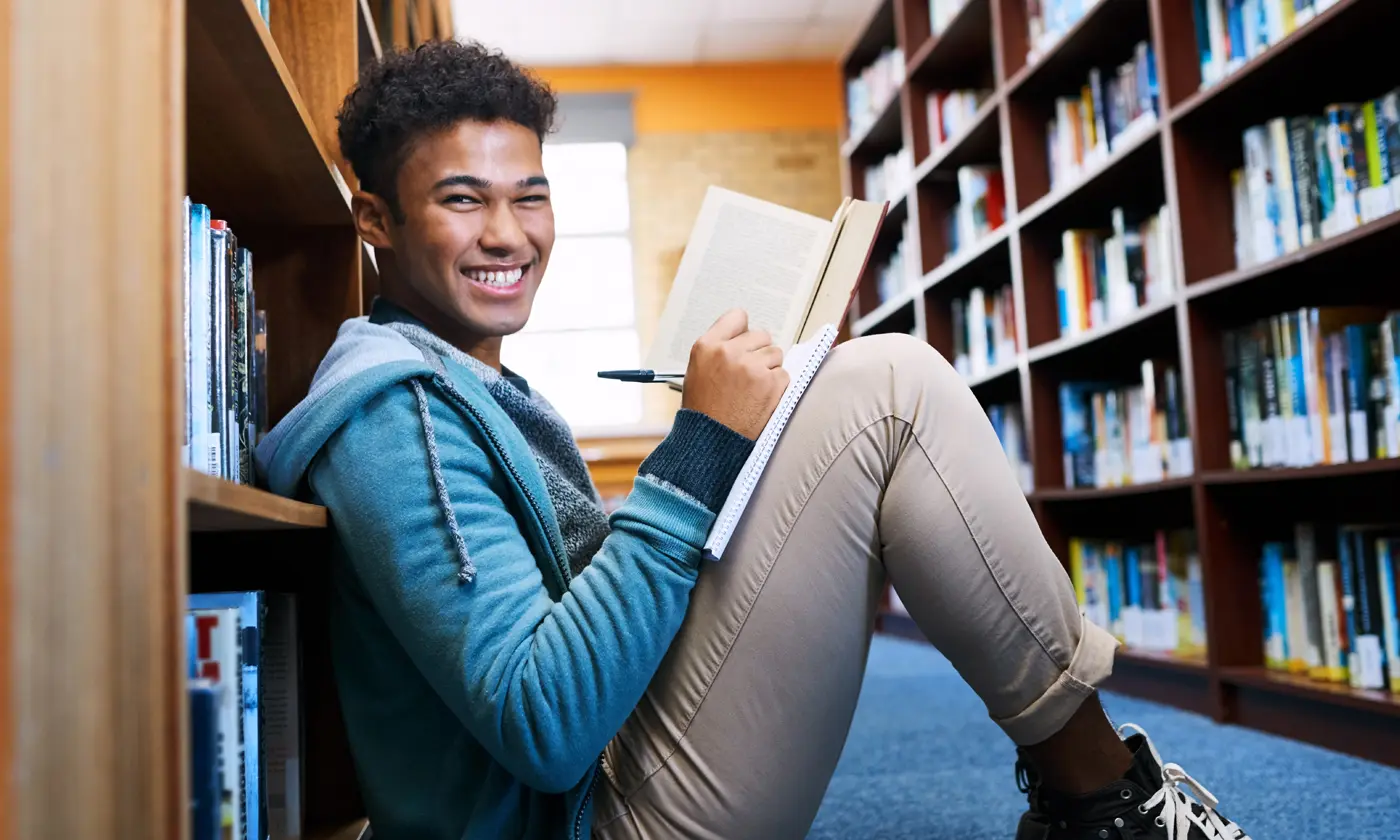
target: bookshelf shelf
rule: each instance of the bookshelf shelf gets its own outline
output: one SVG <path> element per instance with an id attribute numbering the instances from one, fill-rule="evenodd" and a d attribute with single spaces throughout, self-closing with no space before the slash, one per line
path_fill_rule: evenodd
<path id="1" fill-rule="evenodd" d="M 1350 38 L 1364 21 L 1357 19 L 1374 14 L 1378 5 L 1367 0 L 1339 0 L 1336 4 L 1320 13 L 1288 35 L 1213 84 L 1198 88 L 1169 112 L 1172 122 L 1187 124 L 1211 121 L 1239 107 L 1281 81 L 1280 76 L 1300 69 L 1295 58 L 1306 49 L 1316 58 L 1324 58 L 1333 47 L 1323 42 L 1328 38 Z"/>
<path id="2" fill-rule="evenodd" d="M 1234 485 L 1264 483 L 1303 482 L 1327 479 L 1400 472 L 1400 458 L 1387 458 L 1362 461 L 1292 468 L 1266 468 L 1246 470 L 1212 470 L 1201 473 L 1201 481 L 1207 485 Z"/>
<path id="3" fill-rule="evenodd" d="M 305 840 L 359 840 L 366 835 L 366 831 L 368 827 L 368 821 L 361 819 L 308 834 Z"/>
<path id="4" fill-rule="evenodd" d="M 983 66 L 989 69 L 992 60 L 991 15 L 991 0 L 966 0 L 942 33 L 929 38 L 909 59 L 907 75 L 919 82 L 927 81 L 944 88 L 966 84 L 975 84 L 983 73 Z"/>
<path id="5" fill-rule="evenodd" d="M 1305 272 L 1304 282 L 1313 281 L 1347 266 L 1365 262 L 1394 253 L 1400 246 L 1400 212 L 1394 212 L 1343 233 L 1319 241 L 1281 257 L 1218 275 L 1186 286 L 1186 297 L 1192 300 L 1215 295 L 1261 278 L 1273 278 L 1288 272 Z"/>
<path id="6" fill-rule="evenodd" d="M 980 263 L 993 257 L 996 252 L 1008 249 L 1012 226 L 1008 223 L 984 236 L 975 243 L 958 252 L 926 274 L 922 283 L 923 291 L 931 291 L 938 287 L 940 291 L 944 288 L 954 285 L 954 279 L 964 271 L 977 267 Z"/>
<path id="7" fill-rule="evenodd" d="M 1226 667 L 1221 669 L 1221 679 L 1229 684 L 1259 688 L 1316 701 L 1332 706 L 1338 706 L 1393 717 L 1400 717 L 1400 696 L 1383 691 L 1356 689 L 1346 685 L 1318 681 L 1304 675 L 1279 672 L 1262 667 Z"/>
<path id="8" fill-rule="evenodd" d="M 880 326 L 891 320 L 903 310 L 908 309 L 911 319 L 914 302 L 918 299 L 919 289 L 906 289 L 896 296 L 882 304 L 868 315 L 860 317 L 854 324 L 851 330 L 853 336 L 874 334 Z"/>
<path id="9" fill-rule="evenodd" d="M 1040 96 L 1069 79 L 1075 79 L 1076 89 L 1087 69 L 1115 47 L 1129 48 L 1140 37 L 1147 34 L 1148 0 L 1097 0 L 1059 39 L 1014 73 L 1005 86 L 1010 94 L 1017 97 Z M 1008 56 L 1009 60 L 1024 61 L 1025 57 Z"/>
<path id="10" fill-rule="evenodd" d="M 1030 348 L 1027 354 L 1028 360 L 1034 364 L 1073 353 L 1134 331 L 1143 325 L 1166 320 L 1169 315 L 1173 315 L 1176 302 L 1175 298 L 1171 298 L 1149 304 L 1118 320 L 1079 334 L 1056 339 Z"/>
<path id="11" fill-rule="evenodd" d="M 1037 200 L 1018 215 L 1017 222 L 1020 227 L 1047 226 L 1062 228 L 1080 224 L 1097 226 L 1103 224 L 1092 219 L 1092 215 L 1105 215 L 1115 199 L 1121 201 L 1125 197 L 1122 183 L 1140 183 L 1143 178 L 1155 178 L 1158 185 L 1161 181 L 1160 123 L 1136 129 L 1133 136 L 1119 140 L 1119 146 L 1102 160 L 1070 181 Z"/>
<path id="12" fill-rule="evenodd" d="M 1002 380 L 1018 373 L 1020 369 L 1019 359 L 995 367 L 978 376 L 968 377 L 965 382 L 970 389 L 990 388 L 1001 384 Z"/>
<path id="13" fill-rule="evenodd" d="M 1116 659 L 1142 665 L 1178 671 L 1190 674 L 1204 676 L 1208 674 L 1208 663 L 1204 654 L 1184 654 L 1125 647 L 1120 647 L 1116 654 Z"/>
<path id="14" fill-rule="evenodd" d="M 1112 498 L 1166 493 L 1188 489 L 1195 483 L 1195 478 L 1190 476 L 1165 479 L 1161 481 L 1099 488 L 1038 488 L 1029 495 L 1032 501 L 1051 502 L 1064 502 L 1089 501 Z"/>
<path id="15" fill-rule="evenodd" d="M 189 526 L 191 531 L 244 531 L 325 528 L 327 524 L 327 513 L 324 507 L 293 501 L 256 488 L 242 485 L 187 468 L 184 472 L 189 508 Z"/>
<path id="16" fill-rule="evenodd" d="M 350 225 L 349 189 L 320 140 L 316 126 L 271 33 L 250 0 L 211 0 L 190 4 L 187 20 L 187 189 L 194 200 L 210 206 L 235 229 L 288 225 L 319 226 Z"/>
<path id="17" fill-rule="evenodd" d="M 886 154 L 898 148 L 901 142 L 900 95 L 893 95 L 874 120 L 859 133 L 854 135 L 843 145 L 842 154 L 846 158 L 857 157 L 872 160 L 878 160 Z"/>
<path id="18" fill-rule="evenodd" d="M 993 95 L 979 108 L 971 124 L 965 131 L 934 149 L 914 171 L 913 181 L 920 184 L 931 178 L 952 177 L 958 167 L 985 160 L 993 160 L 999 155 L 1000 129 L 998 118 L 1000 107 L 1000 95 Z"/>

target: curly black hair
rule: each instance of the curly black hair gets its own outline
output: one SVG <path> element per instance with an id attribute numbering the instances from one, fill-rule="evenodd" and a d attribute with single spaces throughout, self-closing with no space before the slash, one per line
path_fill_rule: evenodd
<path id="1" fill-rule="evenodd" d="M 553 128 L 557 104 L 555 94 L 547 85 L 503 55 L 476 42 L 430 41 L 410 50 L 388 54 L 367 67 L 342 104 L 338 116 L 338 139 L 343 155 L 349 161 L 364 190 L 385 198 L 397 220 L 402 221 L 396 193 L 396 179 L 412 141 L 423 134 L 445 129 L 465 119 L 484 122 L 506 120 L 533 130 L 542 142 Z"/>

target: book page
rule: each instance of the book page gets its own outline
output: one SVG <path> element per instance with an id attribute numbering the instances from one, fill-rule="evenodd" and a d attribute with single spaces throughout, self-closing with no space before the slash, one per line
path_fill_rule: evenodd
<path id="1" fill-rule="evenodd" d="M 750 327 L 768 330 L 783 349 L 791 346 L 808 305 L 831 240 L 832 223 L 823 219 L 716 187 L 710 187 L 680 265 L 645 364 L 648 369 L 676 374 L 685 370 L 692 344 L 729 308 L 742 308 L 748 313 Z"/>

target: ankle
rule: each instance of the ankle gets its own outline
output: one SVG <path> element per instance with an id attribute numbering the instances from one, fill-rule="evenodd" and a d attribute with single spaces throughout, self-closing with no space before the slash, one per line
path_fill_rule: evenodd
<path id="1" fill-rule="evenodd" d="M 1061 730 L 1040 744 L 1023 747 L 1023 752 L 1036 771 L 1046 792 L 1072 796 L 1094 792 L 1122 778 L 1133 762 L 1133 755 L 1108 720 L 1095 695 L 1090 695 Z"/>

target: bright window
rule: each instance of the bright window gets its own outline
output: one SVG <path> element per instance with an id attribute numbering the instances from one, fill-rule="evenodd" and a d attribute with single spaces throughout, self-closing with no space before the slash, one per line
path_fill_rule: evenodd
<path id="1" fill-rule="evenodd" d="M 597 379 L 597 370 L 640 367 L 640 350 L 636 325 L 626 147 L 618 142 L 545 144 L 544 167 L 551 184 L 557 239 L 529 321 L 523 331 L 503 342 L 502 362 L 528 380 L 533 388 L 543 393 L 574 429 L 636 425 L 642 419 L 642 390 L 638 385 Z"/>

